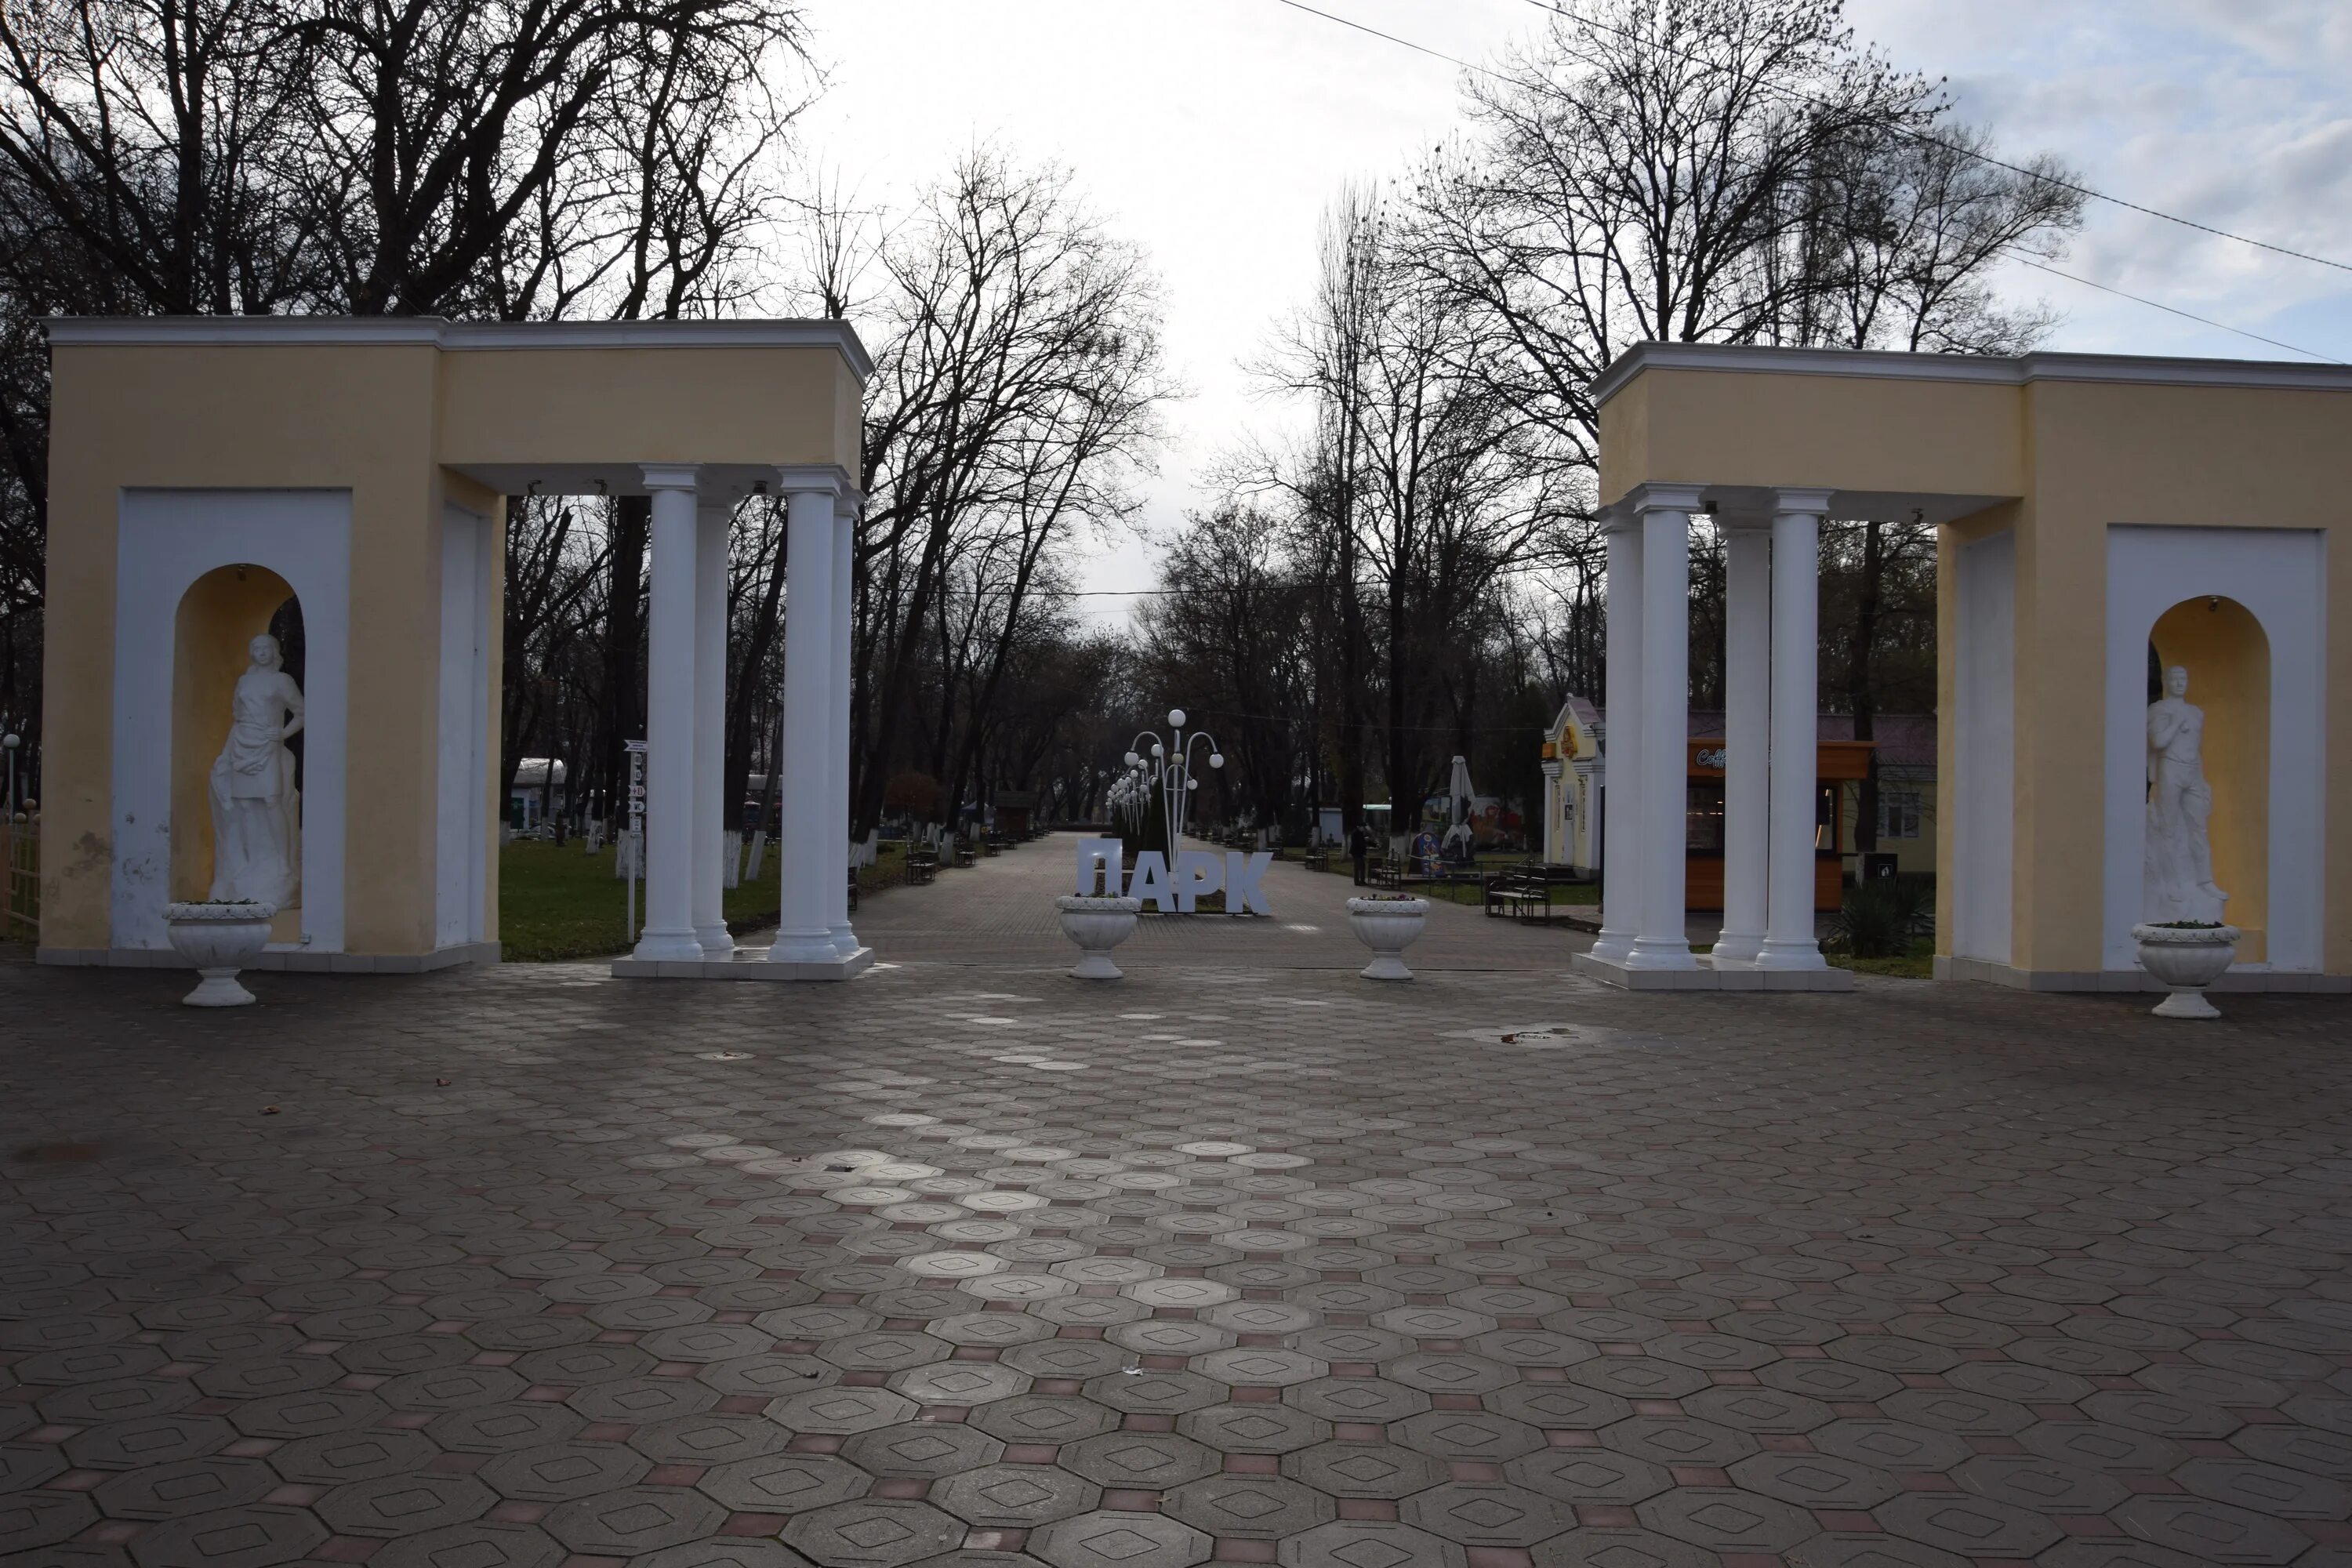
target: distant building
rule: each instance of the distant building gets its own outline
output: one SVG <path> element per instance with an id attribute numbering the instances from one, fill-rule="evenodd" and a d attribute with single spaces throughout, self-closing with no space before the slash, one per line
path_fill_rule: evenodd
<path id="1" fill-rule="evenodd" d="M 1874 750 L 1878 761 L 1877 852 L 1895 855 L 1899 873 L 1934 874 L 1937 776 L 1936 720 L 1932 714 L 1876 715 L 1872 742 L 1855 742 L 1851 714 L 1819 714 L 1816 906 L 1838 908 L 1841 887 L 1859 874 L 1861 788 Z M 1602 870 L 1602 825 L 1607 810 L 1604 712 L 1582 697 L 1570 695 L 1543 738 L 1542 764 L 1545 780 L 1541 844 L 1544 861 L 1591 876 Z M 1725 712 L 1692 710 L 1689 715 L 1686 787 L 1686 909 L 1709 910 L 1722 907 Z"/>

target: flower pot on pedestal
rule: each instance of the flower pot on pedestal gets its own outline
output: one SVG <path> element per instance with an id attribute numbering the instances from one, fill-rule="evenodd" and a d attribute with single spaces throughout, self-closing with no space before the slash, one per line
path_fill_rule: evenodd
<path id="1" fill-rule="evenodd" d="M 1071 973 L 1076 978 L 1117 981 L 1123 973 L 1111 960 L 1111 951 L 1134 932 L 1142 901 L 1133 898 L 1065 895 L 1055 900 L 1061 925 L 1066 935 L 1080 949 L 1081 958 Z"/>
<path id="2" fill-rule="evenodd" d="M 201 978 L 196 988 L 182 999 L 185 1005 L 208 1007 L 245 1005 L 257 999 L 236 981 L 237 973 L 268 944 L 276 906 L 262 902 L 174 902 L 166 907 L 167 930 L 173 948 L 194 963 Z"/>
<path id="3" fill-rule="evenodd" d="M 2142 969 L 2169 988 L 2172 994 L 2151 1011 L 2158 1016 L 2208 1019 L 2221 1016 L 2201 992 L 2230 967 L 2242 932 L 2235 926 L 2193 923 L 2135 925 L 2133 931 Z"/>
<path id="4" fill-rule="evenodd" d="M 1400 954 L 1423 933 L 1428 901 L 1417 898 L 1370 897 L 1349 899 L 1347 905 L 1350 926 L 1358 940 L 1372 952 L 1373 961 L 1359 973 L 1365 978 L 1384 981 L 1410 981 L 1414 977 Z"/>

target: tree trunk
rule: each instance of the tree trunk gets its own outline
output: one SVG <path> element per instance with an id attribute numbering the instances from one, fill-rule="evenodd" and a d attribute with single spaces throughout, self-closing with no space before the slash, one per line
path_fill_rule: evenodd
<path id="1" fill-rule="evenodd" d="M 1848 700 L 1856 742 L 1874 741 L 1874 698 L 1873 662 L 1882 604 L 1885 555 L 1884 523 L 1870 521 L 1864 525 L 1864 559 L 1848 679 Z M 1879 768 L 1875 747 L 1865 754 L 1865 776 L 1861 783 L 1857 806 L 1856 846 L 1863 852 L 1878 849 Z"/>
<path id="2" fill-rule="evenodd" d="M 617 816 L 625 807 L 625 741 L 641 737 L 645 721 L 643 677 L 645 569 L 651 516 L 650 497 L 622 497 L 614 502 L 605 645 L 603 658 L 604 753 L 598 769 L 605 782 L 608 814 Z"/>

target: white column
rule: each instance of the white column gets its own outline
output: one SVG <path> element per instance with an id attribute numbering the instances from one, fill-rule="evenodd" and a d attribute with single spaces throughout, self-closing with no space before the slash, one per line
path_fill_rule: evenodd
<path id="1" fill-rule="evenodd" d="M 647 640 L 647 764 L 646 826 L 646 922 L 633 957 L 648 962 L 700 961 L 705 955 L 693 924 L 695 795 L 696 574 L 696 468 L 691 466 L 646 466 L 643 473 L 651 496 L 651 562 Z"/>
<path id="2" fill-rule="evenodd" d="M 1780 490 L 1772 521 L 1770 715 L 1769 847 L 1767 934 L 1758 957 L 1758 967 L 1777 970 L 1818 970 L 1826 966 L 1815 940 L 1813 906 L 1817 776 L 1818 530 L 1831 493 L 1820 490 Z"/>
<path id="3" fill-rule="evenodd" d="M 702 497 L 698 507 L 696 530 L 694 718 L 693 924 L 698 942 L 708 957 L 731 958 L 734 943 L 726 927 L 723 905 L 722 837 L 726 820 L 723 799 L 728 548 L 731 507 L 720 498 Z"/>
<path id="4" fill-rule="evenodd" d="M 1638 518 L 1619 508 L 1601 521 L 1607 542 L 1605 602 L 1604 777 L 1602 798 L 1601 873 L 1603 899 L 1602 927 L 1591 952 L 1597 958 L 1622 963 L 1640 927 L 1640 880 L 1636 850 L 1640 838 L 1639 767 L 1643 542 Z"/>
<path id="5" fill-rule="evenodd" d="M 1541 854 L 1545 861 L 1550 864 L 1564 864 L 1570 858 L 1563 820 L 1563 802 L 1567 787 L 1562 762 L 1558 756 L 1542 762 L 1541 768 L 1544 778 L 1544 824 Z"/>
<path id="6" fill-rule="evenodd" d="M 772 962 L 833 964 L 840 958 L 832 938 L 828 879 L 841 877 L 841 836 L 830 820 L 831 769 L 832 580 L 836 481 L 814 489 L 805 478 L 787 474 L 785 656 L 779 847 L 781 876 L 780 929 L 769 953 Z"/>
<path id="7" fill-rule="evenodd" d="M 1627 967 L 1649 970 L 1696 969 L 1685 931 L 1687 818 L 1688 647 L 1688 535 L 1691 516 L 1701 510 L 1700 491 L 1695 487 L 1653 486 L 1645 489 L 1635 504 L 1643 533 L 1640 711 L 1641 842 L 1636 855 L 1642 901 L 1638 934 L 1625 957 Z"/>
<path id="8" fill-rule="evenodd" d="M 847 493 L 836 504 L 830 561 L 832 657 L 830 675 L 830 721 L 827 728 L 832 790 L 829 829 L 836 858 L 833 863 L 829 927 L 835 950 L 845 958 L 856 954 L 860 945 L 850 921 L 846 889 L 850 816 L 852 637 L 852 595 L 856 522 L 862 499 Z"/>
<path id="9" fill-rule="evenodd" d="M 1766 934 L 1770 724 L 1770 538 L 1768 526 L 1745 519 L 1723 523 L 1727 562 L 1725 849 L 1724 924 L 1711 954 L 1717 961 L 1747 963 L 1754 962 Z"/>

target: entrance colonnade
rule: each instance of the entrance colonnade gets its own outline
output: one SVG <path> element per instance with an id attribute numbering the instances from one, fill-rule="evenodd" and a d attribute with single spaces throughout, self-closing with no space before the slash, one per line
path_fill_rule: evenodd
<path id="1" fill-rule="evenodd" d="M 1591 950 L 1575 960 L 1581 972 L 1634 989 L 1848 990 L 1851 973 L 1827 966 L 1814 934 L 1819 531 L 1832 497 L 1825 489 L 1779 489 L 1719 497 L 1702 485 L 1642 484 L 1605 510 L 1607 701 L 1611 772 L 1603 829 L 1606 880 L 1601 930 Z M 1685 935 L 1690 530 L 1710 521 L 1724 533 L 1727 567 L 1724 924 L 1710 951 L 1696 954 Z"/>
<path id="2" fill-rule="evenodd" d="M 783 807 L 777 841 L 781 884 L 778 935 L 766 950 L 738 949 L 722 912 L 729 808 L 723 792 L 727 628 L 726 573 L 734 497 L 704 491 L 696 465 L 645 465 L 644 484 L 651 501 L 648 620 L 645 924 L 630 954 L 612 964 L 615 976 L 791 979 L 848 978 L 871 963 L 872 954 L 856 939 L 848 912 L 850 603 L 856 519 L 864 500 L 839 468 L 823 466 L 780 467 L 774 482 L 784 503 L 786 599 L 782 725 L 786 737 L 779 793 Z"/>

